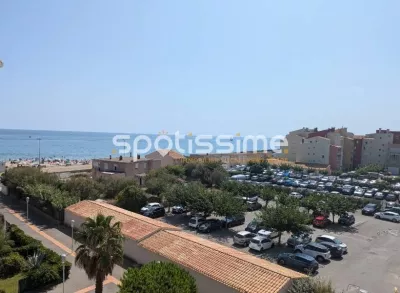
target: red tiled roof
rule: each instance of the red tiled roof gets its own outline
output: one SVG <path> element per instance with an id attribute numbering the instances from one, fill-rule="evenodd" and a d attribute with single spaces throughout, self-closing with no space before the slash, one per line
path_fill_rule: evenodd
<path id="1" fill-rule="evenodd" d="M 168 155 L 174 159 L 182 159 L 185 157 L 182 154 L 172 150 L 171 149 L 168 153 Z"/>
<path id="2" fill-rule="evenodd" d="M 115 221 L 121 222 L 122 226 L 122 231 L 124 235 L 137 241 L 159 230 L 164 229 L 180 230 L 179 228 L 154 219 L 149 218 L 126 210 L 104 202 L 96 201 L 90 201 L 86 200 L 77 203 L 66 208 L 66 210 L 71 212 L 84 218 L 89 217 L 94 217 L 100 213 L 106 216 L 113 216 Z"/>
<path id="3" fill-rule="evenodd" d="M 139 245 L 172 261 L 193 270 L 239 291 L 239 292 L 258 293 L 274 293 L 278 292 L 289 283 L 291 278 L 301 278 L 306 276 L 304 275 L 270 262 L 205 239 L 187 233 L 182 231 L 160 231 L 140 242 Z"/>

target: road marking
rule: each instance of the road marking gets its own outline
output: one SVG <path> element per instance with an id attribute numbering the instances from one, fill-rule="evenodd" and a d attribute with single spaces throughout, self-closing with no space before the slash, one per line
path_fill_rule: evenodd
<path id="1" fill-rule="evenodd" d="M 5 209 L 12 215 L 14 216 L 21 221 L 26 223 L 28 227 L 29 227 L 36 232 L 66 252 L 73 257 L 75 257 L 76 253 L 57 240 L 46 233 L 42 231 L 36 226 L 35 225 L 28 222 L 27 222 L 25 218 L 15 211 L 9 208 Z M 111 283 L 118 285 L 120 284 L 120 281 L 110 274 L 104 282 Z M 76 292 L 82 293 L 89 292 L 95 288 L 93 286 L 83 289 L 84 290 L 93 287 L 92 289 L 85 291 L 78 291 Z"/>

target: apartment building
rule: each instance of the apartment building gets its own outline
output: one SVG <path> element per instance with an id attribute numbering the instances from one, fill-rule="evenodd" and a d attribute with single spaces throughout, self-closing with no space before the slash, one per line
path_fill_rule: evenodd
<path id="1" fill-rule="evenodd" d="M 315 164 L 327 166 L 329 165 L 330 155 L 330 139 L 324 137 L 318 136 L 308 138 L 303 138 L 300 144 L 296 146 L 296 156 L 295 163 Z"/>
<path id="2" fill-rule="evenodd" d="M 122 156 L 114 158 L 110 157 L 108 158 L 100 159 L 96 159 L 92 160 L 92 178 L 108 177 L 117 178 L 126 177 L 135 178 L 140 185 L 144 184 L 145 176 L 150 170 L 157 169 L 161 167 L 161 160 L 153 159 L 141 158 L 123 157 Z"/>
<path id="3" fill-rule="evenodd" d="M 266 160 L 268 158 L 272 157 L 272 152 L 243 152 L 241 153 L 223 153 L 201 154 L 191 154 L 188 160 L 193 161 L 203 161 L 210 160 L 221 161 L 224 166 L 229 168 L 235 165 L 245 165 L 251 161 L 255 162 L 260 161 Z"/>
<path id="4" fill-rule="evenodd" d="M 389 153 L 389 145 L 393 144 L 393 139 L 394 135 L 388 128 L 387 130 L 378 129 L 375 133 L 367 134 L 363 140 L 362 156 L 361 161 L 361 166 L 364 166 L 374 164 L 382 166 L 387 168 L 387 161 Z"/>
<path id="5" fill-rule="evenodd" d="M 298 151 L 298 148 L 301 147 L 301 143 L 302 145 L 304 139 L 308 137 L 308 135 L 312 133 L 317 131 L 317 129 L 316 128 L 312 129 L 304 127 L 301 129 L 297 130 L 289 132 L 289 133 L 286 137 L 288 143 L 287 150 L 288 151 L 283 150 L 282 154 L 278 157 L 286 159 L 293 162 L 296 162 L 296 155 Z"/>

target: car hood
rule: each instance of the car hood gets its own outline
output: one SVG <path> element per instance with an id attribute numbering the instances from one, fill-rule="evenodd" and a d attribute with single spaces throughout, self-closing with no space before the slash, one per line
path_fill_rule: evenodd
<path id="1" fill-rule="evenodd" d="M 140 211 L 145 212 L 143 211 L 147 211 L 150 209 L 146 207 L 142 207 Z"/>
<path id="2" fill-rule="evenodd" d="M 347 248 L 347 245 L 343 243 L 339 245 L 341 248 Z"/>

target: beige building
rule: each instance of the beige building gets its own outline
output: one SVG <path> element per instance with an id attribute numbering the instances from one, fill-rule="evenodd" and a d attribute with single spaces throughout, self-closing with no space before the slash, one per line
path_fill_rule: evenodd
<path id="1" fill-rule="evenodd" d="M 258 161 L 262 161 L 272 157 L 272 153 L 260 152 L 245 152 L 241 153 L 224 153 L 202 154 L 193 154 L 187 159 L 190 161 L 203 161 L 210 160 L 221 161 L 224 166 L 229 167 L 236 165 L 245 165 L 251 161 L 255 162 Z"/>
<path id="2" fill-rule="evenodd" d="M 279 157 L 281 157 L 293 162 L 296 162 L 298 149 L 302 144 L 305 138 L 307 138 L 309 134 L 315 131 L 317 129 L 303 128 L 298 130 L 297 130 L 289 132 L 289 133 L 286 137 L 288 143 L 287 152 L 287 156 L 283 155 Z"/>
<path id="3" fill-rule="evenodd" d="M 343 141 L 343 145 L 342 164 L 342 169 L 346 171 L 351 170 L 354 168 L 353 160 L 354 160 L 355 143 L 354 139 L 349 137 L 344 137 Z"/>
<path id="4" fill-rule="evenodd" d="M 374 164 L 375 165 L 379 165 L 383 167 L 387 167 L 387 161 L 389 154 L 389 147 L 393 142 L 393 133 L 388 131 L 379 129 L 375 133 L 371 134 L 367 134 L 363 141 L 361 164 L 363 166 Z"/>
<path id="5" fill-rule="evenodd" d="M 156 151 L 147 155 L 146 156 L 147 159 L 156 160 L 160 160 L 161 162 L 161 167 L 164 167 L 169 165 L 173 165 L 182 164 L 182 162 L 185 158 L 183 155 L 177 152 L 172 150 L 163 152 L 161 149 L 160 151 Z"/>
<path id="6" fill-rule="evenodd" d="M 93 178 L 107 177 L 118 178 L 123 177 L 127 177 L 136 178 L 140 185 L 144 184 L 144 180 L 146 175 L 150 170 L 157 169 L 161 167 L 161 160 L 151 159 L 143 158 L 145 159 L 135 159 L 131 157 L 120 157 L 115 158 L 95 159 L 92 160 L 92 174 Z"/>
<path id="7" fill-rule="evenodd" d="M 400 144 L 390 144 L 389 147 L 387 162 L 387 167 L 389 172 L 393 174 L 391 175 L 400 175 Z"/>
<path id="8" fill-rule="evenodd" d="M 69 226 L 73 219 L 78 228 L 87 217 L 94 217 L 100 213 L 106 216 L 112 216 L 122 224 L 122 231 L 125 237 L 124 250 L 125 256 L 140 264 L 146 264 L 153 261 L 162 261 L 175 263 L 187 271 L 195 278 L 199 293 L 208 293 L 212 292 L 225 293 L 285 293 L 291 285 L 293 279 L 303 278 L 307 276 L 278 265 L 232 248 L 185 232 L 178 228 L 157 220 L 148 218 L 143 216 L 114 206 L 101 201 L 81 201 L 65 209 L 64 223 Z"/>
<path id="9" fill-rule="evenodd" d="M 325 166 L 329 165 L 330 145 L 330 139 L 323 137 L 317 136 L 315 137 L 302 139 L 302 143 L 296 146 L 296 163 L 315 164 L 321 165 L 325 165 Z"/>

